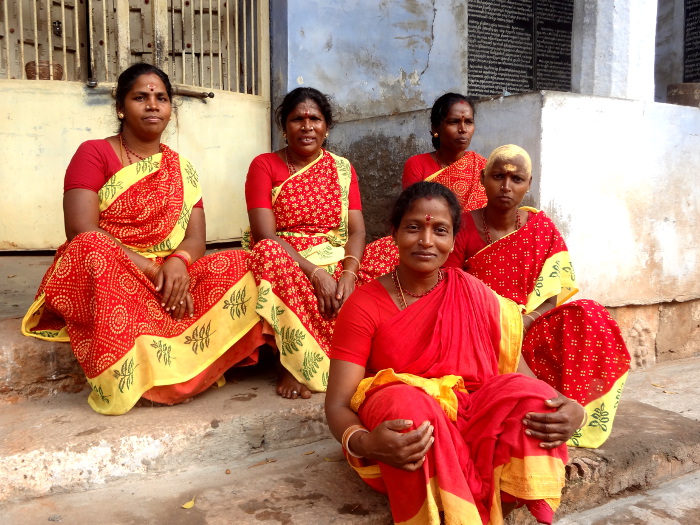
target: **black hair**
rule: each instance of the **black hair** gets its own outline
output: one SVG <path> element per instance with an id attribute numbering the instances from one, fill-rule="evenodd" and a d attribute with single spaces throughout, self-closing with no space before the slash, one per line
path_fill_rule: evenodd
<path id="1" fill-rule="evenodd" d="M 441 123 L 447 116 L 452 105 L 458 102 L 465 102 L 471 107 L 474 117 L 476 113 L 474 102 L 472 98 L 456 93 L 445 93 L 436 100 L 431 110 L 430 120 L 431 126 L 431 140 L 433 145 L 436 150 L 439 150 L 440 146 L 440 137 L 433 137 L 433 130 L 438 128 Z"/>
<path id="2" fill-rule="evenodd" d="M 413 184 L 405 189 L 399 196 L 391 213 L 390 222 L 394 231 L 397 231 L 404 216 L 411 208 L 416 201 L 423 198 L 440 198 L 447 202 L 453 225 L 453 235 L 457 234 L 461 225 L 461 217 L 462 211 L 458 200 L 454 193 L 448 188 L 440 183 L 422 181 Z"/>
<path id="3" fill-rule="evenodd" d="M 122 72 L 119 76 L 115 92 L 116 106 L 118 110 L 125 107 L 125 101 L 127 95 L 139 77 L 146 74 L 156 74 L 162 81 L 165 86 L 168 97 L 172 104 L 172 87 L 168 75 L 156 66 L 142 62 L 134 64 Z M 120 122 L 119 132 L 121 132 L 124 124 Z"/>
<path id="4" fill-rule="evenodd" d="M 332 108 L 328 97 L 316 89 L 309 87 L 299 87 L 288 93 L 277 108 L 275 112 L 275 120 L 279 127 L 284 131 L 287 119 L 290 113 L 301 103 L 307 100 L 313 101 L 319 108 L 324 117 L 327 128 L 331 129 L 334 124 Z"/>

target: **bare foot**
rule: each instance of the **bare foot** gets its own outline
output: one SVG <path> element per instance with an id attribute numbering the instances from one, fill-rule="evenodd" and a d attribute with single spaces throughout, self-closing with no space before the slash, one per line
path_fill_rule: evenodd
<path id="1" fill-rule="evenodd" d="M 299 397 L 303 399 L 309 399 L 311 396 L 311 391 L 304 385 L 299 382 L 287 369 L 282 366 L 279 366 L 278 373 L 278 377 L 276 389 L 277 394 L 288 399 L 296 399 Z"/>

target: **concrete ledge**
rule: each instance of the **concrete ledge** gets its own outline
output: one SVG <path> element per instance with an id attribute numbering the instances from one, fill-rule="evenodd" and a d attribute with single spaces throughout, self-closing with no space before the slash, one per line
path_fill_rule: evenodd
<path id="1" fill-rule="evenodd" d="M 267 373 L 205 392 L 187 404 L 170 407 L 137 407 L 125 415 L 112 417 L 97 414 L 87 405 L 87 392 L 61 395 L 52 398 L 5 406 L 0 414 L 0 500 L 35 497 L 49 492 L 82 491 L 122 478 L 139 477 L 148 472 L 178 471 L 196 465 L 203 466 L 247 457 L 251 455 L 312 442 L 329 436 L 323 413 L 324 396 L 315 394 L 310 401 L 291 401 L 282 399 L 274 393 L 275 373 Z"/>
<path id="2" fill-rule="evenodd" d="M 69 343 L 63 343 L 44 341 L 24 336 L 20 331 L 21 319 L 0 319 L 0 402 L 14 402 L 29 398 L 40 398 L 55 395 L 60 392 L 78 392 L 88 387 L 83 371 L 74 356 Z"/>

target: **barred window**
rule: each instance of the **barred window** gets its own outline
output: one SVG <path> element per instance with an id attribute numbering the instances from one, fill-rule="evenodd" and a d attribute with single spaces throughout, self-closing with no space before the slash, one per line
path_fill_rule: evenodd
<path id="1" fill-rule="evenodd" d="M 72 81 L 115 82 L 119 73 L 134 62 L 143 61 L 157 65 L 169 74 L 172 83 L 258 95 L 264 91 L 261 86 L 261 35 L 267 35 L 269 17 L 267 0 L 0 0 L 0 79 L 38 79 Z"/>

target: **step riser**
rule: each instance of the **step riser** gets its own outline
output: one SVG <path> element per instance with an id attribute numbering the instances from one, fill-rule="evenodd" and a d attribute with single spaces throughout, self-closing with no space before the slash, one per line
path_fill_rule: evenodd
<path id="1" fill-rule="evenodd" d="M 220 418 L 211 420 L 206 426 L 197 421 L 174 424 L 172 429 L 144 431 L 143 424 L 116 440 L 105 435 L 108 431 L 100 423 L 100 419 L 109 417 L 89 413 L 85 395 L 77 394 L 80 403 L 85 403 L 85 417 L 91 420 L 72 440 L 80 440 L 79 444 L 63 447 L 31 449 L 0 458 L 0 501 L 32 498 L 51 492 L 84 491 L 120 479 L 132 477 L 136 479 L 150 472 L 164 472 L 226 463 L 256 455 L 263 459 L 266 452 L 302 445 L 330 437 L 323 413 L 323 395 L 315 395 L 311 401 L 297 402 L 297 407 L 289 408 L 290 402 L 281 402 L 264 410 L 253 410 L 240 414 L 241 403 L 229 400 Z M 139 407 L 134 410 L 141 419 L 148 418 L 148 411 L 169 411 L 177 418 L 177 407 Z M 186 406 L 195 405 L 205 396 L 220 393 L 211 391 L 203 394 Z M 128 415 L 118 417 L 128 430 L 131 422 Z M 106 425 L 113 426 L 114 417 Z M 156 415 L 162 419 L 162 412 Z"/>
<path id="2" fill-rule="evenodd" d="M 23 336 L 20 331 L 20 319 L 2 319 L 0 323 L 0 404 L 53 396 L 62 392 L 77 392 L 88 388 L 83 373 L 77 362 L 68 343 L 53 343 Z M 608 309 L 619 324 L 631 355 L 632 370 L 649 368 L 658 362 L 665 362 L 698 356 L 700 345 L 700 299 L 677 303 L 667 303 L 648 305 L 632 305 Z"/>

